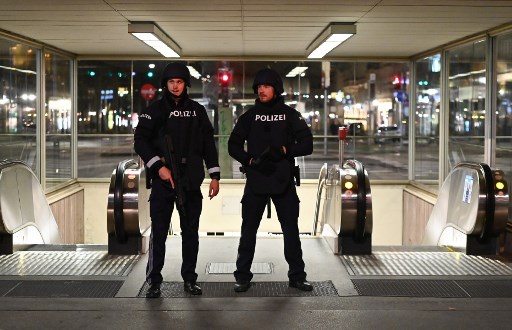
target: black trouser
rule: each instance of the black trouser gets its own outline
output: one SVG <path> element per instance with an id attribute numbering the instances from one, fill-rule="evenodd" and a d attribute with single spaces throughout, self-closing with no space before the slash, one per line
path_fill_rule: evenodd
<path id="1" fill-rule="evenodd" d="M 152 180 L 152 189 L 150 199 L 151 233 L 147 268 L 146 269 L 146 279 L 149 284 L 162 282 L 163 278 L 161 274 L 164 264 L 166 248 L 165 244 L 169 232 L 171 217 L 174 208 L 175 194 L 169 183 L 164 182 L 158 178 Z M 180 223 L 182 238 L 182 258 L 181 275 L 184 281 L 189 281 L 196 282 L 198 274 L 195 271 L 199 246 L 199 238 L 198 234 L 199 224 L 199 219 L 202 208 L 202 195 L 200 190 L 186 191 L 186 201 L 185 205 L 186 213 L 186 219 L 180 218 Z"/>
<path id="2" fill-rule="evenodd" d="M 297 195 L 295 186 L 291 185 L 283 194 L 275 195 L 270 195 L 275 207 L 284 237 L 284 254 L 289 267 L 288 275 L 289 279 L 293 281 L 306 279 L 305 266 L 303 260 L 298 228 L 299 205 L 300 201 Z M 236 264 L 237 270 L 233 273 L 237 282 L 247 282 L 251 280 L 253 275 L 250 270 L 255 251 L 256 239 L 257 232 L 269 195 L 258 195 L 253 193 L 250 188 L 246 185 L 242 202 L 242 222 L 241 233 Z"/>

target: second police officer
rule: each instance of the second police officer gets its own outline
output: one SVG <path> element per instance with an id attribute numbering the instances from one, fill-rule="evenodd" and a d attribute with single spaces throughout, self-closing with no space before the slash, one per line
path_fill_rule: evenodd
<path id="1" fill-rule="evenodd" d="M 178 179 L 183 194 L 184 216 L 180 215 L 180 226 L 182 234 L 182 260 L 181 275 L 184 281 L 184 290 L 193 295 L 199 295 L 203 292 L 196 282 L 198 275 L 195 271 L 199 245 L 198 230 L 203 198 L 200 190 L 205 174 L 203 162 L 205 163 L 211 179 L 209 190 L 210 199 L 217 195 L 219 190 L 220 171 L 213 133 L 213 129 L 204 107 L 188 97 L 187 90 L 190 85 L 190 72 L 184 64 L 178 62 L 168 64 L 162 74 L 161 86 L 163 90 L 163 97 L 150 105 L 141 115 L 134 136 L 134 148 L 145 164 L 151 176 L 152 189 L 150 197 L 151 234 L 146 276 L 146 280 L 149 286 L 146 296 L 151 298 L 160 296 L 160 287 L 163 280 L 161 272 L 164 265 L 166 244 L 171 218 L 177 196 Z M 175 159 L 181 176 L 177 178 L 169 169 L 171 165 L 166 163 L 166 135 L 171 136 Z"/>
<path id="2" fill-rule="evenodd" d="M 289 267 L 288 274 L 289 286 L 305 291 L 310 291 L 314 288 L 306 279 L 305 265 L 303 259 L 298 227 L 299 207 L 300 202 L 296 190 L 293 173 L 295 168 L 294 157 L 309 155 L 313 150 L 313 141 L 311 131 L 300 113 L 285 104 L 282 94 L 284 90 L 282 80 L 278 73 L 271 69 L 264 69 L 257 72 L 252 86 L 257 98 L 254 106 L 241 115 L 232 131 L 228 143 L 229 154 L 244 166 L 247 178 L 242 199 L 242 219 L 241 234 L 236 263 L 234 292 L 245 292 L 250 288 L 253 275 L 250 270 L 255 251 L 257 231 L 266 205 L 270 197 L 274 204 L 282 230 L 284 239 L 284 254 Z M 247 151 L 243 147 L 247 140 Z"/>

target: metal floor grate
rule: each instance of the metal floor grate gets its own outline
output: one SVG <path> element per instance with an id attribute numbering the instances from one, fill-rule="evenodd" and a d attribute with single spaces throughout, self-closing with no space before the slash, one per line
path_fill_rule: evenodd
<path id="1" fill-rule="evenodd" d="M 236 269 L 236 263 L 208 263 L 206 267 L 206 273 L 211 274 L 232 274 Z M 273 264 L 265 262 L 266 263 L 252 263 L 251 268 L 251 272 L 254 274 L 271 274 L 273 271 Z"/>
<path id="2" fill-rule="evenodd" d="M 2 296 L 9 297 L 36 297 L 53 298 L 57 297 L 61 298 L 65 297 L 72 298 L 113 298 L 117 293 L 123 284 L 123 281 L 100 281 L 96 280 L 90 281 L 36 281 L 8 281 L 13 282 L 10 289 Z"/>
<path id="3" fill-rule="evenodd" d="M 304 292 L 294 288 L 290 288 L 287 281 L 285 282 L 253 282 L 251 287 L 247 292 L 239 293 L 234 292 L 233 288 L 234 282 L 198 282 L 202 289 L 203 293 L 201 296 L 193 296 L 187 293 L 183 289 L 183 282 L 163 282 L 161 289 L 162 293 L 160 297 L 165 298 L 201 297 L 297 297 L 320 296 L 338 296 L 338 293 L 331 281 L 315 282 L 310 282 L 314 287 L 313 291 L 308 292 Z M 139 291 L 138 297 L 145 297 L 148 286 L 145 282 Z"/>
<path id="4" fill-rule="evenodd" d="M 455 281 L 472 297 L 487 298 L 495 298 L 499 297 L 508 298 L 512 298 L 512 281 L 508 280 L 469 280 L 459 280 Z"/>
<path id="5" fill-rule="evenodd" d="M 140 257 L 136 255 L 122 256 L 108 255 L 107 251 L 19 251 L 13 254 L 0 256 L 0 275 L 81 275 L 97 275 L 120 276 L 127 276 L 135 263 Z"/>
<path id="6" fill-rule="evenodd" d="M 351 281 L 359 295 L 364 296 L 394 296 L 417 297 L 455 297 L 457 298 L 468 297 L 466 293 L 453 281 L 447 280 L 405 280 L 355 279 Z"/>
<path id="7" fill-rule="evenodd" d="M 0 296 L 3 296 L 9 292 L 13 288 L 20 283 L 20 281 L 8 280 L 4 281 L 0 281 Z"/>
<path id="8" fill-rule="evenodd" d="M 483 275 L 487 276 L 500 275 L 512 275 L 512 268 L 499 261 L 479 256 L 470 256 L 463 253 L 455 252 L 375 252 L 371 255 L 347 256 L 340 257 L 347 267 L 348 272 L 352 275 L 420 275 L 424 276 L 433 275 Z"/>
<path id="9" fill-rule="evenodd" d="M 490 298 L 503 297 L 508 298 L 512 297 L 512 285 L 511 281 L 503 280 L 494 280 L 492 281 L 484 280 L 404 280 L 400 279 L 396 280 L 380 279 L 355 279 L 351 281 L 359 295 L 364 296 L 392 296 L 415 297 L 457 298 Z"/>

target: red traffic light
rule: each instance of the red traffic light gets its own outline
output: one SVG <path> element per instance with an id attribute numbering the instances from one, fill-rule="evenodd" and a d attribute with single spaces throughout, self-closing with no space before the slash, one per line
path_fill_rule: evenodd
<path id="1" fill-rule="evenodd" d="M 394 76 L 392 82 L 393 87 L 396 91 L 397 90 L 401 89 L 401 86 L 402 82 L 399 76 Z"/>
<path id="2" fill-rule="evenodd" d="M 229 74 L 225 73 L 224 72 L 221 76 L 221 81 L 224 82 L 228 82 L 230 78 Z"/>
<path id="3" fill-rule="evenodd" d="M 231 81 L 231 72 L 224 70 L 220 70 L 218 73 L 218 80 L 220 85 L 225 87 L 230 85 Z"/>

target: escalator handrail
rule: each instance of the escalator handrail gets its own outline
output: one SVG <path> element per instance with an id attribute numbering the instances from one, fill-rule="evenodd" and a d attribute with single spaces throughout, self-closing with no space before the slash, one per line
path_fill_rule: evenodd
<path id="1" fill-rule="evenodd" d="M 4 160 L 0 160 L 0 171 L 5 168 L 6 168 L 17 165 L 22 165 L 26 167 L 32 171 L 33 172 L 31 168 L 28 164 L 21 160 L 7 159 L 2 159 Z"/>
<path id="2" fill-rule="evenodd" d="M 365 234 L 366 220 L 366 189 L 365 172 L 363 164 L 361 162 L 354 160 L 348 160 L 344 163 L 356 170 L 358 188 L 357 191 L 357 206 L 356 217 L 357 217 L 355 230 L 354 235 L 354 240 L 362 240 Z"/>
<path id="3" fill-rule="evenodd" d="M 320 203 L 321 198 L 323 189 L 327 175 L 327 163 L 324 163 L 320 170 L 317 194 L 317 198 L 316 202 L 314 218 L 313 225 L 313 229 L 312 236 L 316 235 L 317 232 L 318 222 Z"/>
<path id="4" fill-rule="evenodd" d="M 494 223 L 495 203 L 494 186 L 494 182 L 491 168 L 485 163 L 480 163 L 484 175 L 486 187 L 486 194 L 485 221 L 484 227 L 482 232 L 480 236 L 480 240 L 485 240 L 491 236 L 493 231 Z"/>
<path id="5" fill-rule="evenodd" d="M 485 190 L 483 193 L 486 197 L 485 201 L 485 212 L 484 223 L 482 227 L 482 231 L 479 236 L 479 240 L 485 240 L 491 236 L 493 232 L 495 207 L 494 182 L 493 178 L 492 171 L 488 165 L 484 163 L 479 163 L 461 162 L 456 165 L 454 169 L 460 167 L 472 169 L 478 172 L 480 177 L 478 178 L 484 180 Z M 480 187 L 480 193 L 482 193 L 482 187 Z"/>
<path id="6" fill-rule="evenodd" d="M 114 217 L 115 235 L 118 241 L 121 243 L 125 242 L 127 237 L 126 232 L 124 225 L 123 203 L 124 175 L 126 169 L 134 165 L 137 167 L 138 163 L 132 159 L 120 161 L 116 169 L 116 173 L 114 187 L 114 198 L 113 203 L 114 213 Z"/>

